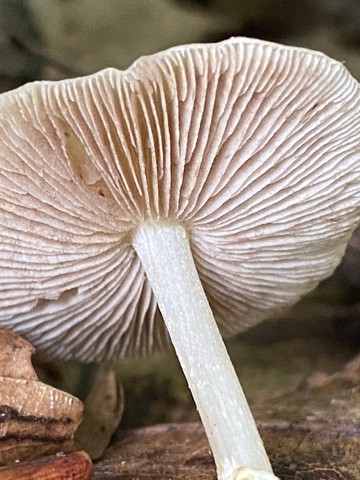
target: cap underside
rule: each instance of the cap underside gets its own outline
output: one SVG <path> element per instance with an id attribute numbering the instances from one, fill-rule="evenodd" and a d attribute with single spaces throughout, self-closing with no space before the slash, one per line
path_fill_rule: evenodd
<path id="1" fill-rule="evenodd" d="M 181 223 L 190 232 L 192 251 L 204 287 L 222 333 L 230 336 L 290 305 L 332 272 L 343 254 L 346 242 L 359 219 L 360 177 L 360 122 L 358 85 L 342 65 L 316 52 L 246 39 L 233 39 L 219 44 L 179 47 L 138 61 L 124 73 L 110 68 L 88 77 L 58 82 L 38 82 L 0 96 L 0 325 L 12 328 L 52 355 L 89 360 L 148 352 L 167 343 L 167 335 L 148 282 L 131 245 L 131 233 L 147 218 Z"/>

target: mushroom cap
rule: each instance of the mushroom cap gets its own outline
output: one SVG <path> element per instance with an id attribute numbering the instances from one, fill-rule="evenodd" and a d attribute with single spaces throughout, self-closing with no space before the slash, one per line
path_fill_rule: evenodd
<path id="1" fill-rule="evenodd" d="M 150 351 L 167 343 L 167 335 L 153 295 L 131 241 L 132 232 L 147 219 L 181 223 L 188 231 L 197 269 L 222 334 L 231 336 L 291 305 L 333 271 L 360 216 L 360 97 L 358 84 L 341 64 L 318 52 L 236 37 L 222 43 L 179 47 L 139 60 L 124 72 L 109 68 L 87 77 L 56 82 L 37 82 L 0 96 L 0 325 L 11 328 L 51 355 L 90 361 Z"/>

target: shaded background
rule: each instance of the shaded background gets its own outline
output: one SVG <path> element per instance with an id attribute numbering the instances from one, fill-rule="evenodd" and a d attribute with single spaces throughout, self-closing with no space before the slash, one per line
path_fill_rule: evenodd
<path id="1" fill-rule="evenodd" d="M 356 78 L 360 80 L 360 0 L 89 0 L 0 0 L 0 91 L 6 91 L 29 81 L 44 79 L 58 79 L 90 73 L 109 66 L 125 69 L 139 56 L 150 54 L 172 46 L 185 43 L 218 41 L 236 35 L 250 36 L 320 50 L 344 63 Z M 282 318 L 265 322 L 228 343 L 231 355 L 251 403 L 256 404 L 291 390 L 308 375 L 318 369 L 332 373 L 358 352 L 360 343 L 360 233 L 356 232 L 350 243 L 344 260 L 333 276 Z M 124 383 L 127 399 L 123 425 L 132 426 L 168 421 L 185 421 L 198 418 L 191 397 L 174 355 L 171 351 L 167 357 L 157 355 L 147 360 L 128 360 L 118 367 Z M 38 367 L 44 379 L 82 396 L 86 394 L 93 368 L 72 364 L 49 363 L 45 358 L 39 356 Z"/>

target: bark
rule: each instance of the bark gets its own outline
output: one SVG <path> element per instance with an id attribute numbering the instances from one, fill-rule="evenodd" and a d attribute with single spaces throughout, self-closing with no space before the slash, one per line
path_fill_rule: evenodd
<path id="1" fill-rule="evenodd" d="M 360 411 L 358 407 L 360 400 L 360 355 L 350 363 L 340 372 L 330 376 L 319 372 L 315 373 L 300 385 L 298 389 L 256 408 L 255 417 L 274 469 L 274 473 L 284 480 L 358 480 L 360 469 Z M 161 480 L 165 479 L 180 480 L 216 480 L 215 468 L 204 431 L 200 423 L 170 424 L 124 431 L 119 438 L 107 451 L 103 459 L 95 464 L 94 480 Z"/>

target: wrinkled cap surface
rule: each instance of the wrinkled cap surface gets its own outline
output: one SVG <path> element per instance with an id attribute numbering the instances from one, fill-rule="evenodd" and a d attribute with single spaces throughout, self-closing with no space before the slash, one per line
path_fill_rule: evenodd
<path id="1" fill-rule="evenodd" d="M 59 357 L 91 360 L 147 352 L 162 345 L 167 336 L 150 287 L 131 243 L 132 232 L 148 218 L 180 222 L 189 232 L 195 264 L 223 335 L 232 335 L 290 305 L 333 271 L 359 218 L 360 194 L 360 98 L 358 85 L 342 65 L 319 53 L 242 38 L 215 44 L 178 47 L 138 61 L 124 73 L 110 68 L 88 77 L 57 82 L 38 82 L 0 96 L 0 325 L 16 330 L 39 348 Z"/>

